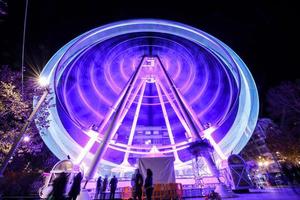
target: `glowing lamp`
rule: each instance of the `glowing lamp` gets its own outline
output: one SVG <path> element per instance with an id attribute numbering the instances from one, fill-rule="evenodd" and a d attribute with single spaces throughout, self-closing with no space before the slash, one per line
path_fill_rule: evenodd
<path id="1" fill-rule="evenodd" d="M 29 142 L 30 141 L 30 137 L 28 136 L 24 136 L 23 141 L 25 142 Z"/>
<path id="2" fill-rule="evenodd" d="M 47 78 L 48 77 L 40 76 L 38 80 L 39 85 L 42 87 L 48 86 L 49 82 Z"/>

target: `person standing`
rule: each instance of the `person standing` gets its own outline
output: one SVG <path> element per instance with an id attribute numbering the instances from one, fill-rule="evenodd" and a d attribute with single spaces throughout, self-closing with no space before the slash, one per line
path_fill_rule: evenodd
<path id="1" fill-rule="evenodd" d="M 136 169 L 135 182 L 135 186 L 134 190 L 135 188 L 134 197 L 133 195 L 134 200 L 136 200 L 136 197 L 138 197 L 138 200 L 142 200 L 142 192 L 143 182 L 144 184 L 143 178 L 139 171 L 139 169 Z"/>
<path id="2" fill-rule="evenodd" d="M 132 175 L 131 181 L 132 193 L 132 198 L 135 199 L 134 196 L 135 198 L 135 183 L 137 171 L 136 169 L 135 171 Z"/>
<path id="3" fill-rule="evenodd" d="M 101 194 L 102 190 L 102 178 L 103 177 L 99 176 L 96 183 L 96 188 L 95 197 L 93 198 L 98 199 L 99 198 L 99 194 Z"/>
<path id="4" fill-rule="evenodd" d="M 152 199 L 153 187 L 153 174 L 151 170 L 152 169 L 147 169 L 147 176 L 145 180 L 145 185 L 144 185 L 146 193 L 146 196 L 147 200 L 151 200 Z"/>
<path id="5" fill-rule="evenodd" d="M 76 200 L 77 196 L 80 194 L 81 188 L 81 182 L 83 177 L 80 171 L 79 174 L 78 172 L 74 178 L 73 177 L 73 182 L 70 190 L 68 194 L 69 195 L 69 199 L 72 200 Z"/>
<path id="6" fill-rule="evenodd" d="M 113 177 L 110 181 L 110 199 L 114 199 L 115 193 L 117 186 L 118 181 L 116 177 L 117 176 L 113 176 Z"/>
<path id="7" fill-rule="evenodd" d="M 108 179 L 107 175 L 106 175 L 103 181 L 102 191 L 101 192 L 100 199 L 104 199 L 105 200 L 107 186 L 108 184 Z"/>

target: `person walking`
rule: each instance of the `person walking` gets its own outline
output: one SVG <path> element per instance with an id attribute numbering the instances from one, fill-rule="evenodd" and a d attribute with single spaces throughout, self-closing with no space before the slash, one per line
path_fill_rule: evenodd
<path id="1" fill-rule="evenodd" d="M 135 180 L 135 184 L 134 182 L 135 187 L 134 190 L 135 188 L 134 197 L 133 195 L 134 200 L 136 200 L 137 197 L 139 199 L 137 200 L 142 200 L 142 192 L 143 182 L 144 184 L 143 178 L 139 171 L 139 169 L 136 169 Z"/>
<path id="2" fill-rule="evenodd" d="M 114 199 L 115 198 L 114 195 L 115 197 L 115 193 L 117 186 L 118 181 L 116 177 L 116 176 L 112 176 L 114 177 L 110 180 L 110 199 Z"/>
<path id="3" fill-rule="evenodd" d="M 100 199 L 104 199 L 105 200 L 107 186 L 108 184 L 108 179 L 107 175 L 106 175 L 103 181 L 102 189 L 100 197 Z"/>
<path id="4" fill-rule="evenodd" d="M 93 198 L 98 199 L 99 198 L 99 194 L 101 194 L 102 190 L 102 178 L 103 177 L 99 176 L 96 183 L 96 188 L 95 197 Z"/>
<path id="5" fill-rule="evenodd" d="M 73 177 L 73 182 L 70 190 L 68 194 L 69 198 L 69 200 L 76 200 L 77 196 L 80 194 L 81 188 L 81 182 L 83 177 L 80 171 L 79 174 L 78 172 L 74 178 Z"/>
<path id="6" fill-rule="evenodd" d="M 151 170 L 152 169 L 147 169 L 147 176 L 145 180 L 145 185 L 144 185 L 146 193 L 146 198 L 147 200 L 151 200 L 152 199 L 153 187 L 153 174 Z"/>
<path id="7" fill-rule="evenodd" d="M 52 191 L 47 199 L 50 200 L 66 200 L 65 192 L 66 190 L 66 186 L 68 181 L 68 177 L 66 172 L 65 174 L 64 172 L 60 174 L 53 180 L 53 185 L 52 183 L 53 188 Z"/>

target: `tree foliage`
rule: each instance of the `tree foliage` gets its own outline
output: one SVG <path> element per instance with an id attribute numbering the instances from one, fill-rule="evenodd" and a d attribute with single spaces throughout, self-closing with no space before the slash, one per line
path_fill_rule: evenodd
<path id="1" fill-rule="evenodd" d="M 282 82 L 280 85 L 269 90 L 267 94 L 267 109 L 270 116 L 279 127 L 281 131 L 279 132 L 275 132 L 271 129 L 267 129 L 268 138 L 267 142 L 271 150 L 280 152 L 284 157 L 293 162 L 297 161 L 300 157 L 300 80 L 295 80 L 297 81 L 291 82 L 292 81 Z"/>
<path id="2" fill-rule="evenodd" d="M 12 71 L 8 66 L 2 66 L 0 69 L 0 162 L 1 166 L 6 155 L 10 149 L 16 136 L 17 136 L 31 113 L 33 109 L 33 100 L 34 96 L 41 96 L 42 92 L 43 92 L 32 79 L 26 78 L 24 82 L 24 95 L 21 94 L 21 76 L 20 72 Z M 26 132 L 26 136 L 30 137 L 30 141 L 21 141 L 20 145 L 14 155 L 6 171 L 5 175 L 8 180 L 14 176 L 16 180 L 14 184 L 17 184 L 20 177 L 20 183 L 22 182 L 20 176 L 15 176 L 16 173 L 22 173 L 22 180 L 26 177 L 30 177 L 27 181 L 27 186 L 23 191 L 27 190 L 31 183 L 30 181 L 35 181 L 34 177 L 40 177 L 36 174 L 41 174 L 44 170 L 49 171 L 50 169 L 57 160 L 44 144 L 34 123 L 31 123 Z M 54 105 L 50 105 L 50 99 L 47 99 L 44 103 L 40 111 L 36 117 L 36 122 L 41 127 L 47 128 L 49 126 L 49 122 L 47 118 L 49 114 L 48 109 Z M 11 186 L 5 181 L 6 189 Z"/>
<path id="3" fill-rule="evenodd" d="M 277 122 L 282 130 L 287 130 L 299 132 L 300 124 L 300 80 L 296 80 L 295 82 L 288 81 L 286 82 L 282 82 L 280 85 L 269 90 L 267 94 L 267 109 L 271 118 L 276 122 Z"/>
<path id="4" fill-rule="evenodd" d="M 292 81 L 283 82 L 279 85 L 270 89 L 267 94 L 267 99 L 266 97 L 267 104 L 268 118 L 262 118 L 258 120 L 257 125 L 254 131 L 253 138 L 256 135 L 263 137 L 268 147 L 273 154 L 280 153 L 281 157 L 286 159 L 288 161 L 296 163 L 300 161 L 300 80 L 295 80 L 297 81 L 291 82 Z M 256 148 L 254 143 L 250 141 L 246 146 L 241 153 L 246 156 L 243 157 L 249 157 L 251 151 Z M 253 154 L 251 159 L 255 159 Z"/>

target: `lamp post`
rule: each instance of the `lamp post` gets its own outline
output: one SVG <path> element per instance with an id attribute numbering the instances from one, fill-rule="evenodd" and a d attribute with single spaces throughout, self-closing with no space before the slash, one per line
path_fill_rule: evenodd
<path id="1" fill-rule="evenodd" d="M 49 93 L 49 88 L 46 86 L 48 85 L 46 79 L 40 76 L 39 83 L 45 90 L 42 95 L 29 117 L 26 121 L 18 135 L 15 138 L 11 148 L 10 149 L 3 163 L 0 168 L 0 177 L 3 177 L 4 172 L 10 160 L 14 154 L 16 150 L 20 144 L 25 133 L 27 129 L 33 120 L 35 116 L 36 113 L 38 112 L 46 98 Z"/>

